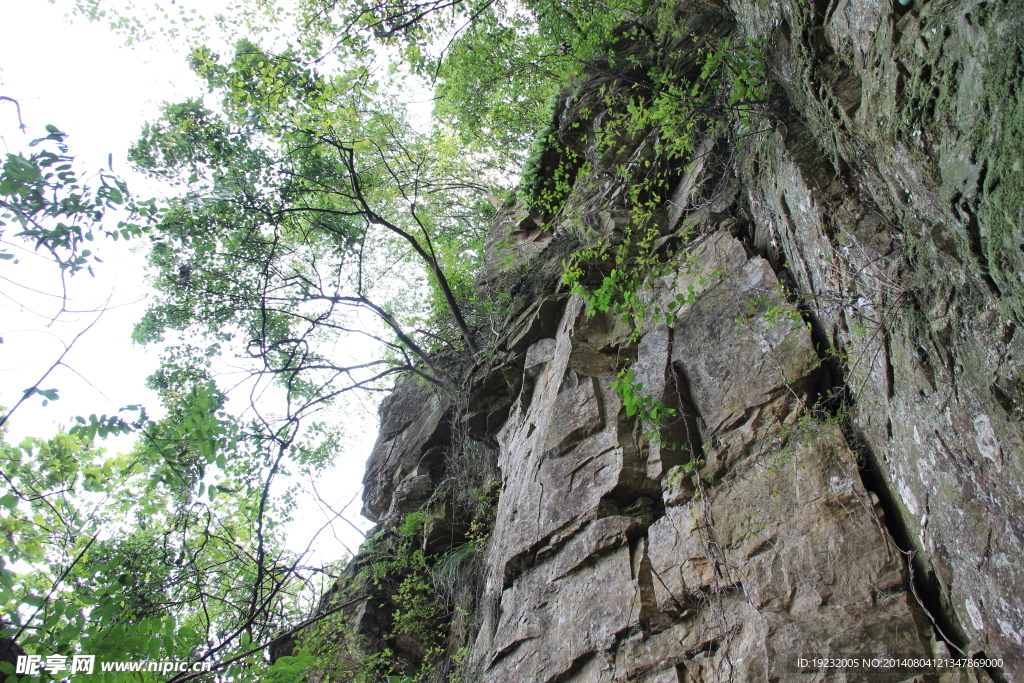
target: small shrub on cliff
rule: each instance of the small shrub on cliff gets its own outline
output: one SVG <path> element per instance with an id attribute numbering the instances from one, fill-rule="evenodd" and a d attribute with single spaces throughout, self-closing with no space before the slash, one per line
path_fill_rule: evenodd
<path id="1" fill-rule="evenodd" d="M 431 516 L 425 512 L 421 511 L 417 511 L 408 514 L 405 518 L 402 524 L 398 527 L 397 531 L 405 538 L 411 538 L 421 531 L 424 526 L 432 520 Z"/>
<path id="2" fill-rule="evenodd" d="M 698 182 L 707 157 L 714 153 L 715 139 L 726 133 L 728 121 L 735 121 L 741 129 L 749 127 L 751 112 L 762 106 L 770 88 L 764 78 L 764 56 L 758 47 L 727 39 L 697 49 L 703 62 L 699 77 L 686 77 L 686 59 L 678 60 L 680 71 L 671 66 L 673 56 L 661 55 L 662 60 L 648 69 L 649 84 L 619 84 L 603 92 L 607 112 L 596 147 L 600 162 L 627 191 L 630 223 L 608 235 L 592 233 L 592 244 L 570 256 L 564 263 L 563 283 L 588 301 L 588 313 L 614 311 L 626 320 L 664 319 L 671 323 L 678 309 L 693 300 L 685 296 L 664 308 L 640 295 L 646 283 L 676 268 L 675 250 L 686 243 L 693 228 L 681 215 L 702 193 Z M 688 178 L 692 184 L 687 198 L 673 196 Z M 595 270 L 604 274 L 597 285 L 592 284 L 588 275 Z M 674 201 L 686 202 L 685 206 L 673 206 Z M 678 176 L 682 166 L 682 185 Z"/>

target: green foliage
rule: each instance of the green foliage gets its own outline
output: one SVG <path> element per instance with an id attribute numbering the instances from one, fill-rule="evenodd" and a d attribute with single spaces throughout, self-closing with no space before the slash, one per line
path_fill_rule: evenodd
<path id="1" fill-rule="evenodd" d="M 805 322 L 798 307 L 787 300 L 788 294 L 782 282 L 776 284 L 774 291 L 770 294 L 762 294 L 751 298 L 746 302 L 747 313 L 740 316 L 743 323 L 742 318 L 755 318 L 760 329 L 765 332 L 769 331 L 778 325 L 796 326 L 805 327 L 810 331 L 810 322 Z"/>
<path id="2" fill-rule="evenodd" d="M 552 91 L 557 91 L 567 75 L 579 68 L 571 57 L 558 53 L 550 41 L 530 29 L 528 16 L 514 16 L 509 19 L 513 25 L 497 21 L 477 21 L 456 40 L 438 67 L 437 103 L 434 112 L 435 118 L 457 132 L 463 145 L 485 149 L 489 165 L 501 171 L 514 172 L 522 168 L 523 177 L 529 176 L 534 153 L 527 154 L 532 138 L 544 139 L 551 131 L 549 126 L 555 98 Z M 552 107 L 545 110 L 544 102 Z"/>
<path id="3" fill-rule="evenodd" d="M 612 386 L 618 393 L 622 401 L 628 417 L 637 416 L 641 421 L 658 422 L 663 416 L 671 416 L 675 414 L 675 410 L 665 406 L 664 402 L 652 396 L 642 394 L 643 384 L 635 381 L 632 369 L 624 369 L 619 372 Z"/>
<path id="4" fill-rule="evenodd" d="M 663 55 L 663 62 L 648 67 L 649 84 L 620 84 L 602 91 L 607 111 L 598 143 L 601 164 L 613 170 L 617 179 L 627 188 L 630 221 L 619 234 L 597 238 L 564 262 L 563 284 L 586 299 L 589 313 L 613 311 L 629 323 L 647 320 L 673 322 L 680 309 L 694 302 L 694 285 L 665 306 L 640 295 L 647 282 L 676 270 L 676 251 L 666 246 L 664 222 L 670 193 L 678 185 L 677 170 L 681 164 L 685 175 L 694 171 L 698 151 L 705 156 L 712 153 L 713 146 L 699 140 L 710 141 L 725 133 L 725 122 L 736 119 L 741 125 L 748 125 L 750 113 L 762 105 L 769 88 L 763 77 L 764 63 L 760 49 L 725 39 L 712 46 L 698 48 L 704 59 L 700 76 L 691 80 L 672 69 L 672 55 Z M 564 194 L 554 193 L 542 200 L 543 209 L 556 214 Z M 687 243 L 691 228 L 684 219 L 672 243 L 678 246 Z M 601 273 L 599 285 L 590 284 L 592 271 Z M 720 94 L 718 84 L 727 81 L 725 97 Z M 687 263 L 687 272 L 696 272 L 697 264 Z M 637 148 L 636 154 L 623 152 Z M 571 159 L 574 153 L 564 153 Z"/>
<path id="5" fill-rule="evenodd" d="M 430 515 L 421 511 L 417 511 L 407 515 L 403 523 L 399 526 L 397 530 L 399 534 L 406 538 L 410 538 L 419 533 L 423 526 L 431 521 Z"/>
<path id="6" fill-rule="evenodd" d="M 442 607 L 437 598 L 423 554 L 423 550 L 417 549 L 410 554 L 408 561 L 408 572 L 402 580 L 392 598 L 398 608 L 393 614 L 393 633 L 408 636 L 417 639 L 426 651 L 428 657 L 440 654 L 444 633 L 439 627 L 438 621 L 443 618 Z"/>
<path id="7" fill-rule="evenodd" d="M 372 581 L 380 590 L 387 590 L 387 598 L 392 610 L 391 634 L 412 639 L 419 644 L 424 654 L 424 660 L 418 663 L 419 675 L 409 680 L 422 680 L 421 676 L 429 673 L 437 664 L 447 638 L 447 628 L 451 614 L 435 587 L 432 578 L 433 567 L 444 562 L 436 557 L 428 558 L 415 542 L 420 529 L 429 517 L 423 513 L 410 513 L 398 531 L 400 540 L 390 552 L 383 553 L 371 566 Z M 388 658 L 379 656 L 362 661 L 363 668 L 381 674 L 392 675 L 396 673 L 395 666 Z"/>
<path id="8" fill-rule="evenodd" d="M 48 440 L 28 438 L 16 446 L 0 440 L 0 468 L 12 491 L 2 498 L 0 553 L 12 564 L 0 570 L 0 610 L 9 615 L 2 637 L 15 637 L 25 651 L 52 654 L 95 654 L 104 660 L 200 658 L 213 645 L 228 655 L 273 636 L 277 630 L 300 617 L 294 592 L 303 580 L 292 570 L 279 573 L 292 562 L 275 532 L 287 516 L 259 496 L 271 454 L 243 437 L 244 429 L 222 412 L 223 397 L 209 384 L 182 393 L 162 421 L 150 421 L 142 411 L 131 421 L 118 416 L 79 417 L 77 426 Z M 141 437 L 130 453 L 111 456 L 92 445 L 91 437 L 129 430 Z M 237 679 L 260 678 L 265 662 L 243 658 L 233 670 Z"/>
<path id="9" fill-rule="evenodd" d="M 316 670 L 335 672 L 333 680 L 356 681 L 385 680 L 388 675 L 410 681 L 430 681 L 455 674 L 446 652 L 468 644 L 465 640 L 469 633 L 453 626 L 458 621 L 464 625 L 477 597 L 467 590 L 470 581 L 481 581 L 482 555 L 493 525 L 500 482 L 492 481 L 468 493 L 475 500 L 465 539 L 443 553 L 429 554 L 424 551 L 424 536 L 433 517 L 423 510 L 411 512 L 393 529 L 381 529 L 366 540 L 359 552 L 365 563 L 355 579 L 341 587 L 341 596 L 366 589 L 391 616 L 387 637 L 400 637 L 421 654 L 410 659 L 410 655 L 379 649 L 379 643 L 362 643 L 342 621 L 315 627 L 302 638 L 301 649 L 317 654 Z"/>
<path id="10" fill-rule="evenodd" d="M 524 176 L 531 177 L 527 153 L 532 139 L 548 137 L 543 129 L 551 121 L 545 103 L 589 62 L 599 58 L 617 26 L 643 12 L 645 4 L 619 0 L 596 7 L 592 2 L 531 0 L 520 5 L 501 3 L 451 3 L 447 17 L 441 18 L 446 12 L 422 13 L 416 41 L 406 38 L 407 49 L 401 53 L 415 71 L 436 82 L 437 103 L 434 114 L 437 121 L 458 134 L 463 145 L 486 155 L 490 166 L 506 177 L 524 169 Z M 444 49 L 433 52 L 423 48 L 429 40 L 443 41 Z M 387 5 L 387 13 L 397 7 L 413 7 L 399 3 Z M 445 34 L 453 27 L 457 27 L 453 41 Z"/>
<path id="11" fill-rule="evenodd" d="M 387 679 L 387 672 L 392 670 L 392 653 L 388 648 L 378 651 L 370 651 L 347 622 L 345 612 L 337 612 L 325 618 L 316 620 L 298 635 L 296 644 L 291 655 L 279 658 L 269 670 L 275 677 L 268 679 L 285 683 L 298 680 L 307 680 L 312 672 L 326 680 L 350 683 L 377 683 Z M 323 609 L 335 609 L 338 598 L 333 596 L 324 601 Z"/>
<path id="12" fill-rule="evenodd" d="M 675 409 L 667 406 L 662 400 L 650 395 L 643 394 L 643 383 L 635 381 L 632 369 L 627 368 L 620 371 L 611 386 L 616 390 L 622 401 L 627 417 L 635 417 L 643 424 L 648 425 L 644 435 L 649 443 L 661 443 L 659 427 L 666 418 L 674 417 L 677 413 Z M 661 444 L 666 448 L 678 448 L 677 444 L 667 444 Z"/>
<path id="13" fill-rule="evenodd" d="M 558 149 L 554 139 L 557 132 L 557 124 L 554 119 L 559 97 L 559 92 L 554 92 L 548 97 L 547 114 L 542 125 L 530 144 L 529 151 L 523 164 L 519 186 L 517 192 L 531 203 L 538 203 L 546 178 L 545 174 L 548 169 L 544 166 L 544 158 L 553 149 Z"/>
<path id="14" fill-rule="evenodd" d="M 112 239 L 130 239 L 142 235 L 144 226 L 131 220 L 119 222 L 114 230 L 99 227 L 107 212 L 116 209 L 128 209 L 133 217 L 152 218 L 155 209 L 152 202 L 135 202 L 131 200 L 124 182 L 112 174 L 101 171 L 97 176 L 99 185 L 92 187 L 85 184 L 74 167 L 74 159 L 65 143 L 66 135 L 53 125 L 47 125 L 47 137 L 33 140 L 28 146 L 39 149 L 30 153 L 7 153 L 0 174 L 0 245 L 9 244 L 6 240 L 6 230 L 13 227 L 19 231 L 12 235 L 32 244 L 35 251 L 46 250 L 61 269 L 72 275 L 83 269 L 93 272 L 90 262 L 99 262 L 98 258 L 85 244 L 94 241 L 98 231 Z M 17 262 L 16 254 L 0 246 L 0 260 Z"/>
<path id="15" fill-rule="evenodd" d="M 185 193 L 170 200 L 155 232 L 151 258 L 162 294 L 135 331 L 137 342 L 161 341 L 168 331 L 184 331 L 206 341 L 207 356 L 217 355 L 224 341 L 257 362 L 255 372 L 277 377 L 312 410 L 354 387 L 379 388 L 379 381 L 399 371 L 414 371 L 441 385 L 448 384 L 434 357 L 464 348 L 475 352 L 475 339 L 458 303 L 474 300 L 472 281 L 486 224 L 495 207 L 451 137 L 440 131 L 422 134 L 403 121 L 404 113 L 360 67 L 328 77 L 298 65 L 293 53 L 271 54 L 244 40 L 228 62 L 206 49 L 194 50 L 191 64 L 221 100 L 217 113 L 196 100 L 166 107 L 162 119 L 147 126 L 130 155 L 141 170 L 180 185 Z M 375 360 L 353 356 L 339 364 L 329 350 L 335 339 L 356 336 L 376 342 Z M 356 326 L 350 320 L 361 311 L 378 319 Z"/>
<path id="16" fill-rule="evenodd" d="M 198 644 L 195 628 L 176 628 L 176 618 L 185 618 L 186 610 L 160 607 L 179 604 L 185 576 L 179 576 L 183 547 L 175 530 L 183 520 L 175 511 L 175 486 L 167 481 L 175 470 L 159 452 L 141 447 L 129 454 L 110 457 L 90 444 L 89 434 L 135 427 L 119 419 L 92 416 L 77 429 L 46 440 L 28 438 L 16 446 L 0 440 L 0 465 L 12 492 L 3 498 L 3 557 L 30 569 L 5 570 L 0 600 L 10 620 L 3 636 L 16 635 L 20 645 L 28 651 L 99 654 L 115 658 L 173 656 L 194 650 Z M 120 525 L 129 520 L 143 524 L 127 527 Z M 165 469 L 163 478 L 154 472 Z"/>
<path id="17" fill-rule="evenodd" d="M 721 73 L 724 81 L 728 86 L 728 94 L 725 101 L 726 106 L 732 108 L 738 122 L 746 129 L 750 126 L 750 114 L 761 106 L 764 100 L 770 94 L 771 85 L 766 79 L 766 61 L 762 50 L 765 40 L 740 43 L 730 37 L 720 41 L 713 47 L 705 51 L 705 60 L 701 75 L 701 80 L 706 80 L 712 76 Z"/>
<path id="18" fill-rule="evenodd" d="M 472 517 L 467 535 L 467 546 L 471 546 L 477 551 L 481 551 L 486 548 L 497 512 L 497 503 L 500 492 L 501 482 L 493 479 L 482 487 L 473 489 L 471 493 L 475 499 L 475 504 Z"/>

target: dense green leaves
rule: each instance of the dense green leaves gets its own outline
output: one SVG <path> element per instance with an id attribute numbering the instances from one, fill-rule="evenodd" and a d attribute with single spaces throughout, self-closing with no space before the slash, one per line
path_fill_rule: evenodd
<path id="1" fill-rule="evenodd" d="M 131 156 L 141 170 L 180 183 L 187 191 L 169 202 L 155 233 L 151 257 L 163 295 L 136 330 L 138 341 L 160 340 L 169 329 L 211 335 L 227 333 L 244 344 L 243 356 L 254 360 L 254 372 L 278 376 L 291 392 L 314 405 L 354 386 L 374 388 L 378 380 L 399 370 L 417 371 L 439 384 L 447 383 L 431 349 L 476 344 L 459 302 L 472 297 L 470 282 L 486 220 L 494 208 L 489 188 L 474 177 L 472 165 L 444 133 L 423 134 L 402 121 L 403 111 L 376 94 L 380 86 L 357 67 L 329 77 L 296 66 L 293 54 L 271 55 L 244 41 L 227 64 L 203 49 L 193 53 L 193 65 L 220 98 L 217 113 L 196 100 L 166 107 L 163 119 L 148 126 Z M 323 341 L 347 335 L 361 337 L 389 350 L 387 359 L 351 357 L 343 362 L 322 352 Z M 426 321 L 451 320 L 451 327 L 418 332 Z M 371 322 L 353 323 L 359 312 L 372 314 Z"/>
<path id="2" fill-rule="evenodd" d="M 266 640 L 288 625 L 286 614 L 297 614 L 297 593 L 303 579 L 294 567 L 298 559 L 283 550 L 273 533 L 285 515 L 265 499 L 266 472 L 283 448 L 305 448 L 295 442 L 247 438 L 245 426 L 231 421 L 220 409 L 222 398 L 211 386 L 197 386 L 180 397 L 167 419 L 155 422 L 141 416 L 129 422 L 115 416 L 81 418 L 79 428 L 47 440 L 27 439 L 16 446 L 0 440 L 0 468 L 12 492 L 0 499 L 3 555 L 8 563 L 0 572 L 0 609 L 9 616 L 3 636 L 14 636 L 25 651 L 49 654 L 95 654 L 107 659 L 198 659 L 214 651 L 229 652 L 252 640 Z M 128 453 L 110 457 L 86 438 L 89 433 L 129 428 L 140 434 L 138 444 Z"/>

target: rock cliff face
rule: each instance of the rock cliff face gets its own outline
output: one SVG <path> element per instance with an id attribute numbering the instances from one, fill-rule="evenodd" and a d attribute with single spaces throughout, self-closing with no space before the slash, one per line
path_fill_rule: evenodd
<path id="1" fill-rule="evenodd" d="M 381 523 L 380 540 L 417 510 L 430 518 L 413 539 L 435 557 L 475 542 L 477 580 L 460 585 L 469 605 L 450 621 L 434 673 L 492 682 L 887 680 L 1024 680 L 1024 461 L 1022 457 L 1024 265 L 1024 14 L 1020 3 L 915 0 L 908 6 L 875 0 L 733 0 L 676 7 L 673 19 L 697 36 L 763 38 L 775 99 L 748 127 L 727 129 L 679 167 L 678 184 L 660 219 L 662 235 L 687 235 L 672 265 L 647 282 L 642 296 L 650 302 L 684 301 L 672 320 L 625 322 L 617 315 L 588 313 L 584 300 L 558 284 L 563 259 L 584 241 L 579 225 L 612 240 L 633 210 L 611 159 L 593 149 L 602 111 L 584 93 L 617 83 L 607 69 L 591 68 L 559 104 L 558 133 L 572 152 L 586 159 L 560 212 L 543 215 L 510 205 L 495 223 L 481 289 L 512 291 L 514 304 L 497 343 L 469 374 L 464 393 L 453 397 L 405 380 L 382 407 L 383 426 L 366 474 L 365 514 Z M 1002 659 L 988 668 L 799 669 L 798 656 Z M 500 477 L 500 492 L 488 511 L 486 543 L 456 502 L 470 470 Z M 413 670 L 429 657 L 423 642 L 387 634 L 388 611 L 402 606 L 377 599 L 368 638 L 386 642 Z M 615 378 L 628 367 L 645 395 L 675 412 L 656 425 L 635 419 Z M 644 151 L 642 136 L 620 153 L 622 159 Z"/>

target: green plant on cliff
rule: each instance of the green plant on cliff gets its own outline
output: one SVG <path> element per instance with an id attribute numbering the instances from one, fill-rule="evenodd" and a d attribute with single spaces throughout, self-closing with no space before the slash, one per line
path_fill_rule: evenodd
<path id="1" fill-rule="evenodd" d="M 497 501 L 500 494 L 501 486 L 501 481 L 496 479 L 488 482 L 482 487 L 472 489 L 471 493 L 476 502 L 471 508 L 471 519 L 466 537 L 467 545 L 471 545 L 476 552 L 482 552 L 487 546 L 497 512 Z"/>
<path id="2" fill-rule="evenodd" d="M 555 114 L 559 100 L 560 92 L 552 92 L 549 96 L 546 104 L 547 114 L 529 146 L 527 155 L 521 169 L 520 180 L 516 193 L 528 199 L 534 199 L 540 195 L 545 179 L 544 157 L 555 144 L 554 137 L 557 131 L 557 123 L 555 119 Z"/>
<path id="3" fill-rule="evenodd" d="M 465 541 L 442 553 L 427 554 L 421 546 L 426 526 L 433 518 L 421 510 L 409 513 L 393 531 L 382 530 L 361 551 L 372 560 L 365 574 L 365 579 L 387 604 L 391 617 L 388 639 L 401 638 L 406 645 L 401 653 L 396 648 L 361 657 L 351 644 L 339 649 L 328 646 L 329 632 L 322 632 L 315 638 L 307 639 L 305 648 L 319 652 L 320 659 L 329 651 L 349 653 L 352 668 L 362 676 L 405 676 L 410 681 L 427 681 L 451 672 L 451 663 L 444 656 L 449 649 L 465 646 L 466 632 L 453 633 L 453 622 L 468 617 L 465 590 L 467 572 L 480 572 L 479 556 L 493 523 L 493 486 L 480 493 L 482 510 L 472 521 Z"/>
<path id="4" fill-rule="evenodd" d="M 596 5 L 586 0 L 559 1 L 547 0 L 528 0 L 522 3 L 482 3 L 477 7 L 461 7 L 466 19 L 439 57 L 423 56 L 420 70 L 438 80 L 436 115 L 457 131 L 466 145 L 486 149 L 492 164 L 513 175 L 522 168 L 526 178 L 534 156 L 529 141 L 545 137 L 543 129 L 551 119 L 545 103 L 579 72 L 581 66 L 599 58 L 619 25 L 637 18 L 645 9 L 646 3 L 618 0 Z"/>
<path id="5" fill-rule="evenodd" d="M 628 417 L 634 417 L 643 423 L 652 426 L 645 433 L 645 438 L 652 443 L 660 443 L 660 435 L 658 428 L 663 420 L 667 417 L 672 417 L 676 415 L 676 410 L 667 406 L 662 400 L 649 395 L 643 394 L 643 382 L 635 382 L 633 369 L 622 369 L 611 386 L 617 391 Z M 672 444 L 662 444 L 669 448 Z"/>
<path id="6" fill-rule="evenodd" d="M 425 512 L 418 511 L 407 514 L 403 523 L 396 529 L 402 538 L 385 571 L 402 578 L 391 600 L 397 605 L 393 615 L 393 634 L 408 636 L 418 641 L 429 658 L 437 655 L 441 637 L 437 625 L 442 610 L 430 579 L 430 567 L 423 549 L 415 547 L 414 543 L 432 518 Z"/>
<path id="7" fill-rule="evenodd" d="M 738 324 L 745 325 L 749 320 L 754 320 L 758 329 L 763 332 L 767 332 L 779 325 L 806 327 L 810 332 L 810 323 L 805 321 L 797 305 L 789 300 L 791 295 L 780 281 L 775 286 L 771 293 L 767 292 L 750 298 L 746 303 L 747 312 L 739 316 Z"/>
<path id="8" fill-rule="evenodd" d="M 750 127 L 750 112 L 763 106 L 769 89 L 764 77 L 764 58 L 759 46 L 725 39 L 700 47 L 701 74 L 688 80 L 670 66 L 671 59 L 656 60 L 647 70 L 648 83 L 621 84 L 602 93 L 606 110 L 598 136 L 596 159 L 586 164 L 577 164 L 572 151 L 563 152 L 559 164 L 579 169 L 576 177 L 587 178 L 595 166 L 604 166 L 626 190 L 630 212 L 628 224 L 601 235 L 587 227 L 581 229 L 592 243 L 564 260 L 562 283 L 586 300 L 588 314 L 613 312 L 625 322 L 634 323 L 633 340 L 639 336 L 642 323 L 663 321 L 671 325 L 682 309 L 695 303 L 697 288 L 723 273 L 717 268 L 700 277 L 701 265 L 690 256 L 678 257 L 676 252 L 689 241 L 693 227 L 685 218 L 685 210 L 698 203 L 700 173 L 718 137 L 725 134 L 727 122 L 744 132 Z M 627 415 L 648 426 L 644 436 L 651 444 L 660 442 L 660 423 L 676 413 L 655 397 L 646 395 L 629 368 L 620 372 L 613 386 L 618 392 Z M 528 186 L 535 206 L 549 215 L 558 215 L 569 190 L 569 178 L 536 190 L 538 183 Z M 682 274 L 699 277 L 666 303 L 651 295 L 647 287 L 655 279 L 672 273 L 675 279 L 667 288 L 674 291 Z M 689 195 L 680 197 L 677 188 L 690 185 Z M 686 206 L 672 206 L 673 200 L 686 202 Z M 663 448 L 679 448 L 678 444 L 665 443 Z M 679 227 L 668 223 L 672 220 L 679 221 Z M 784 313 L 770 310 L 768 316 Z M 683 165 L 681 180 L 677 166 Z"/>
<path id="9" fill-rule="evenodd" d="M 610 235 L 593 237 L 592 244 L 574 254 L 564 262 L 563 284 L 587 300 L 589 313 L 615 311 L 624 321 L 665 320 L 670 324 L 681 307 L 693 303 L 694 287 L 665 305 L 641 294 L 648 282 L 678 269 L 674 264 L 676 251 L 688 241 L 693 227 L 680 215 L 680 227 L 666 226 L 665 215 L 683 214 L 701 193 L 698 175 L 713 152 L 715 138 L 725 134 L 726 123 L 733 122 L 743 131 L 750 126 L 749 113 L 764 106 L 769 87 L 764 77 L 764 57 L 759 47 L 727 39 L 698 48 L 703 60 L 700 75 L 691 80 L 661 63 L 648 67 L 648 83 L 634 83 L 606 92 L 603 104 L 609 109 L 599 135 L 598 152 L 615 177 L 626 189 L 630 214 L 628 224 Z M 683 180 L 691 179 L 691 191 L 683 200 L 688 206 L 672 206 L 674 189 L 679 187 L 678 168 L 682 164 Z M 546 213 L 558 213 L 565 192 L 534 198 Z M 594 270 L 602 274 L 598 285 L 591 284 Z M 699 264 L 687 263 L 687 269 L 694 272 Z M 592 169 L 585 165 L 578 175 L 583 176 Z M 624 151 L 633 148 L 637 151 L 625 156 Z M 670 56 L 664 56 L 664 63 L 671 63 Z"/>
<path id="10" fill-rule="evenodd" d="M 294 653 L 314 660 L 308 667 L 334 681 L 376 683 L 391 678 L 427 682 L 461 680 L 466 650 L 473 643 L 480 620 L 480 591 L 484 570 L 483 557 L 494 522 L 500 485 L 479 444 L 465 441 L 465 434 L 457 430 L 445 479 L 425 506 L 408 513 L 389 527 L 382 527 L 364 541 L 357 559 L 346 568 L 320 609 L 332 608 L 346 600 L 365 597 L 373 609 L 382 633 L 369 639 L 341 613 L 331 619 L 319 621 L 297 637 Z M 435 502 L 453 516 L 441 523 L 452 523 L 452 548 L 425 551 L 433 530 Z"/>
<path id="11" fill-rule="evenodd" d="M 658 421 L 661 417 L 674 415 L 675 411 L 670 408 L 666 408 L 663 402 L 648 395 L 644 395 L 640 393 L 643 387 L 642 383 L 633 383 L 632 370 L 622 370 L 612 387 L 617 389 L 628 417 L 635 416 L 639 419 L 646 421 Z"/>

